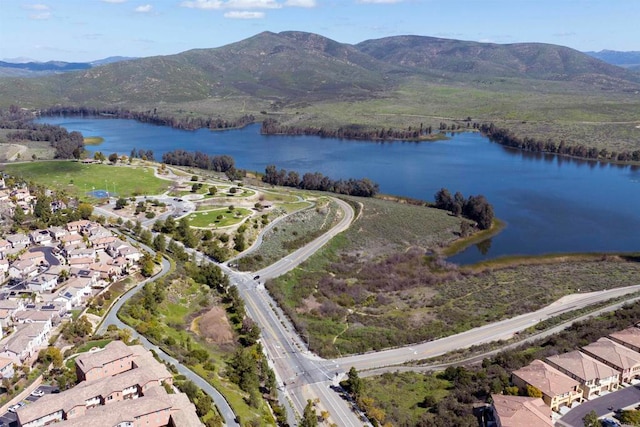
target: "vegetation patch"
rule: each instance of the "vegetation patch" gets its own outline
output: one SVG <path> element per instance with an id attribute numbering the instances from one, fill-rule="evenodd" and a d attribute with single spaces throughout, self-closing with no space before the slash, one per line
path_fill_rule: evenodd
<path id="1" fill-rule="evenodd" d="M 104 138 L 102 137 L 94 136 L 90 136 L 88 137 L 84 137 L 84 144 L 87 145 L 100 145 L 103 141 L 104 143 Z"/>
<path id="2" fill-rule="evenodd" d="M 514 262 L 476 268 L 460 268 L 438 257 L 436 252 L 455 237 L 461 220 L 441 211 L 419 206 L 365 199 L 355 201 L 363 205 L 361 215 L 341 237 L 334 240 L 297 269 L 266 284 L 268 288 L 293 320 L 302 335 L 309 335 L 312 349 L 327 357 L 348 353 L 357 353 L 434 339 L 541 308 L 567 294 L 593 291 L 636 284 L 640 266 L 633 257 L 604 256 L 544 257 L 520 264 Z M 408 227 L 395 222 L 418 214 L 423 211 L 423 222 L 413 218 L 404 222 Z"/>
<path id="3" fill-rule="evenodd" d="M 412 372 L 396 372 L 394 373 L 386 373 L 379 376 L 362 379 L 363 383 L 361 401 L 368 407 L 367 414 L 377 420 L 380 425 L 408 426 L 432 425 L 435 414 L 431 413 L 436 403 L 446 398 L 452 385 L 449 381 L 431 374 L 424 374 Z"/>
<path id="4" fill-rule="evenodd" d="M 337 205 L 326 198 L 317 201 L 315 208 L 306 209 L 293 214 L 280 221 L 263 236 L 262 244 L 254 251 L 238 260 L 238 268 L 243 271 L 256 271 L 273 263 L 298 249 L 329 230 L 334 225 L 338 218 L 339 209 Z M 305 201 L 302 206 L 309 204 Z"/>

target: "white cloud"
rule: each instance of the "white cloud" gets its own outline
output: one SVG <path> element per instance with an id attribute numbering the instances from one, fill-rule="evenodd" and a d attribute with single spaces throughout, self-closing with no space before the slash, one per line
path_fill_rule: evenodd
<path id="1" fill-rule="evenodd" d="M 183 1 L 181 4 L 182 7 L 198 9 L 221 9 L 223 4 L 221 0 L 197 0 L 193 1 Z"/>
<path id="2" fill-rule="evenodd" d="M 135 8 L 135 12 L 143 13 L 147 13 L 151 11 L 152 9 L 152 5 L 148 4 L 144 5 L 142 5 Z"/>
<path id="3" fill-rule="evenodd" d="M 393 4 L 402 2 L 405 0 L 358 0 L 358 3 L 369 4 Z"/>
<path id="4" fill-rule="evenodd" d="M 47 5 L 43 4 L 33 4 L 31 5 L 25 5 L 24 7 L 31 10 L 45 11 L 49 10 L 49 7 Z"/>
<path id="5" fill-rule="evenodd" d="M 202 9 L 208 10 L 231 9 L 237 10 L 240 9 L 244 10 L 249 9 L 277 9 L 283 6 L 275 0 L 228 0 L 224 1 L 220 0 L 188 0 L 182 2 L 180 5 L 187 8 Z M 307 3 L 311 0 L 293 0 L 299 2 Z"/>
<path id="6" fill-rule="evenodd" d="M 286 1 L 283 6 L 296 7 L 312 8 L 316 6 L 316 1 L 314 0 L 286 0 Z"/>
<path id="7" fill-rule="evenodd" d="M 33 20 L 46 20 L 50 18 L 51 17 L 51 13 L 49 12 L 44 12 L 42 13 L 29 15 L 29 18 Z"/>
<path id="8" fill-rule="evenodd" d="M 224 18 L 237 19 L 261 19 L 265 16 L 264 12 L 239 11 L 232 11 L 224 13 Z"/>

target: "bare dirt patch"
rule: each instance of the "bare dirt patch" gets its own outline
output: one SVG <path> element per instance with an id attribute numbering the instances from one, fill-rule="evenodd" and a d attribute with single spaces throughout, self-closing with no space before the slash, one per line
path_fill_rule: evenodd
<path id="1" fill-rule="evenodd" d="M 296 309 L 300 313 L 308 313 L 315 309 L 319 309 L 321 307 L 321 303 L 312 295 L 310 295 L 310 296 L 304 299 L 303 302 L 303 306 Z"/>
<path id="2" fill-rule="evenodd" d="M 221 344 L 228 344 L 234 342 L 234 337 L 231 325 L 229 323 L 223 308 L 218 306 L 215 306 L 201 316 L 195 318 L 191 323 L 190 330 L 196 333 L 210 343 Z"/>

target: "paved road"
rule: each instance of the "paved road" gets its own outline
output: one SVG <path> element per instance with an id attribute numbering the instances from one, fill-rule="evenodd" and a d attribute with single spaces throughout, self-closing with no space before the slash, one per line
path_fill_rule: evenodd
<path id="1" fill-rule="evenodd" d="M 303 413 L 307 399 L 319 398 L 320 410 L 327 410 L 331 415 L 331 420 L 342 427 L 369 425 L 361 420 L 361 414 L 354 412 L 352 406 L 330 387 L 346 372 L 342 367 L 309 353 L 305 344 L 287 318 L 261 284 L 266 280 L 277 277 L 295 268 L 335 236 L 348 228 L 353 219 L 354 213 L 350 205 L 343 201 L 335 199 L 344 215 L 330 231 L 277 262 L 259 271 L 252 273 L 241 273 L 230 269 L 224 265 L 220 266 L 238 288 L 246 304 L 247 313 L 261 326 L 261 342 L 275 371 L 280 385 L 285 395 L 293 404 L 298 415 Z M 294 418 L 289 415 L 289 422 L 293 423 Z M 253 276 L 259 276 L 259 280 L 254 280 Z"/>
<path id="2" fill-rule="evenodd" d="M 410 361 L 424 359 L 444 354 L 457 349 L 466 348 L 479 344 L 508 339 L 512 337 L 514 333 L 524 330 L 543 320 L 557 316 L 565 312 L 572 311 L 609 299 L 640 291 L 640 285 L 582 294 L 576 294 L 565 297 L 537 311 L 483 326 L 455 335 L 424 343 L 393 349 L 368 353 L 335 359 L 336 363 L 345 366 L 353 366 L 360 371 L 388 366 L 399 365 Z"/>
<path id="3" fill-rule="evenodd" d="M 559 420 L 556 422 L 556 426 L 570 427 L 583 427 L 584 423 L 582 421 L 583 417 L 594 409 L 599 417 L 607 415 L 612 417 L 614 409 L 623 408 L 633 409 L 640 401 L 640 386 L 630 386 L 623 389 L 597 398 L 583 403 L 571 410 Z"/>

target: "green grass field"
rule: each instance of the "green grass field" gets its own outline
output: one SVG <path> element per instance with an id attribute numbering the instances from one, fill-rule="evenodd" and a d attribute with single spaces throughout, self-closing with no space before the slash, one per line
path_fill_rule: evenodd
<path id="1" fill-rule="evenodd" d="M 235 207 L 233 211 L 229 211 L 228 207 L 224 208 L 215 209 L 204 211 L 198 211 L 191 214 L 187 217 L 190 226 L 202 228 L 214 228 L 226 227 L 238 224 L 253 213 L 248 209 Z"/>
<path id="2" fill-rule="evenodd" d="M 151 168 L 116 166 L 101 164 L 83 164 L 72 161 L 52 161 L 50 162 L 37 162 L 7 165 L 5 169 L 7 173 L 14 175 L 58 191 L 64 191 L 71 196 L 86 200 L 91 198 L 87 193 L 93 190 L 104 190 L 122 197 L 128 197 L 134 195 L 152 195 L 159 194 L 167 190 L 170 182 L 155 177 Z"/>

